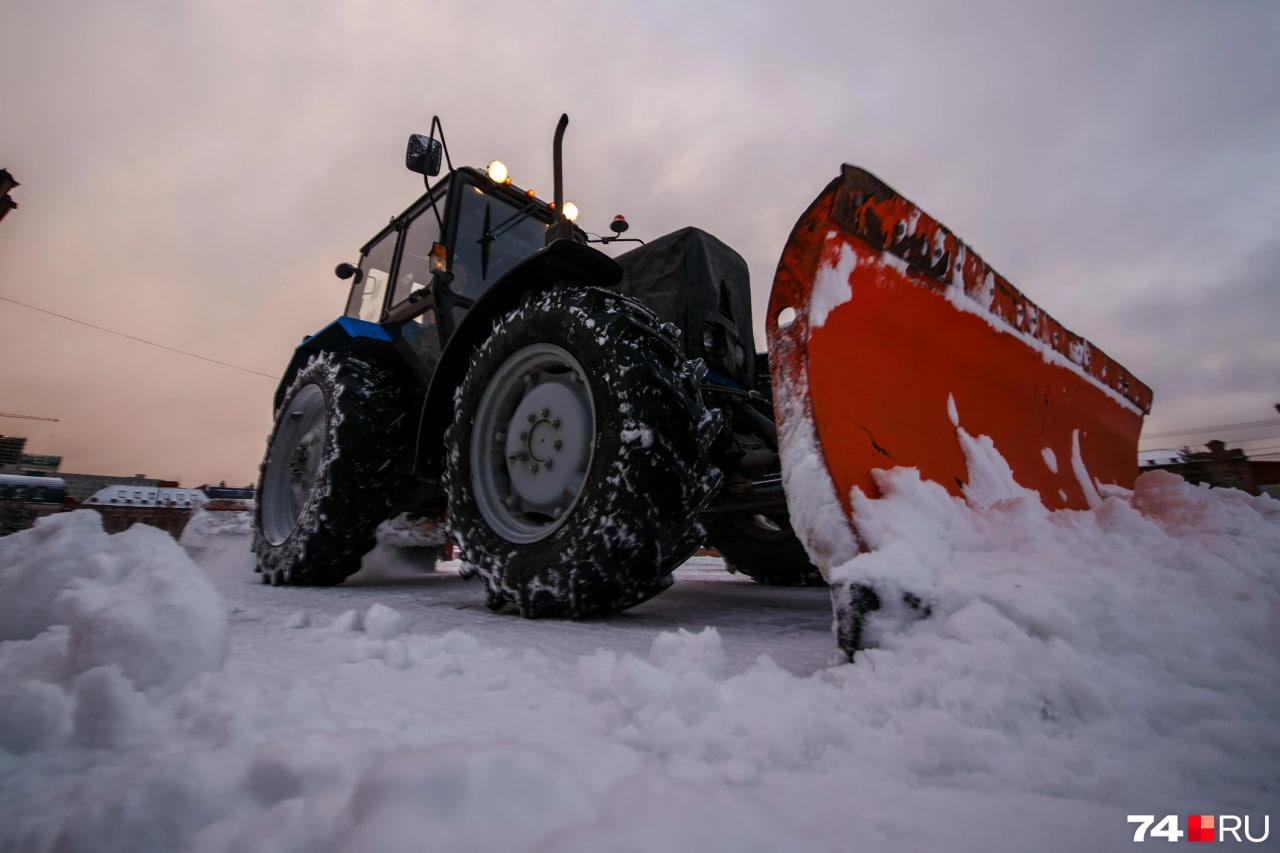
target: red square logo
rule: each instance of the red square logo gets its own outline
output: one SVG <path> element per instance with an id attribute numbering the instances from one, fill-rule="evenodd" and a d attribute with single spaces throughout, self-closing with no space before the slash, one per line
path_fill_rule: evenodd
<path id="1" fill-rule="evenodd" d="M 1191 842 L 1214 842 L 1215 815 L 1187 815 L 1187 840 Z"/>

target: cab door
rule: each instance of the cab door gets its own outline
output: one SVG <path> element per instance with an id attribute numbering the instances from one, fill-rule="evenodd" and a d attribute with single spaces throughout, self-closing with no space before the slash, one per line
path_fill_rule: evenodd
<path id="1" fill-rule="evenodd" d="M 440 295 L 432 268 L 432 251 L 435 244 L 447 245 L 435 211 L 446 212 L 447 200 L 443 193 L 438 193 L 433 208 L 429 200 L 408 213 L 401 226 L 402 237 L 394 284 L 387 304 L 386 321 L 395 325 L 400 344 L 413 365 L 425 378 L 429 378 L 438 363 L 442 347 Z"/>

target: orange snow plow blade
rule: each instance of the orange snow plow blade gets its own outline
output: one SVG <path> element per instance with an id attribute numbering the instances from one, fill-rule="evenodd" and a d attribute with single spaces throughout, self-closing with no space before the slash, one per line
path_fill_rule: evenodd
<path id="1" fill-rule="evenodd" d="M 811 556 L 824 571 L 857 551 L 856 520 L 851 519 L 850 492 L 856 486 L 872 497 L 879 495 L 870 472 L 878 468 L 911 465 L 955 494 L 969 480 L 956 424 L 972 435 L 990 435 L 1020 484 L 1037 490 L 1048 508 L 1086 508 L 1097 500 L 1097 483 L 1132 487 L 1137 471 L 1137 442 L 1152 392 L 1127 370 L 1034 305 L 942 225 L 866 171 L 847 165 L 798 221 L 782 253 L 772 290 L 766 325 L 772 362 L 772 380 L 783 447 L 784 482 L 796 527 Z M 841 535 L 806 522 L 796 503 L 815 505 L 821 492 L 856 524 Z"/>

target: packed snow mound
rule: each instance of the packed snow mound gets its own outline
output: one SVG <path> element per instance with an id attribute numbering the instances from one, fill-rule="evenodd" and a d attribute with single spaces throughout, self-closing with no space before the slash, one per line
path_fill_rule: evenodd
<path id="1" fill-rule="evenodd" d="M 912 718 L 929 718 L 928 751 L 916 757 L 943 775 L 992 773 L 1017 751 L 1017 772 L 1025 789 L 1052 795 L 1080 795 L 1079 780 L 1049 772 L 1071 751 L 1094 796 L 1124 795 L 1124 779 L 1142 767 L 1151 777 L 1186 778 L 1207 768 L 1255 767 L 1253 782 L 1215 792 L 1243 805 L 1252 790 L 1277 789 L 1274 769 L 1258 762 L 1257 755 L 1280 755 L 1280 732 L 1273 723 L 1280 712 L 1280 501 L 1191 485 L 1166 471 L 1143 474 L 1132 493 L 1117 488 L 1093 510 L 1048 512 L 1034 493 L 1007 481 L 1009 496 L 979 508 L 920 478 L 914 468 L 876 472 L 879 500 L 855 491 L 853 511 L 869 551 L 832 571 L 840 581 L 872 585 L 889 605 L 870 620 L 877 648 L 865 651 L 852 677 L 864 682 L 867 712 L 882 706 L 885 719 L 910 728 Z M 900 602 L 907 591 L 923 598 L 932 617 L 917 622 Z M 1072 739 L 1091 745 L 1088 750 L 1071 749 Z M 1169 742 L 1183 744 L 1175 758 Z"/>
<path id="2" fill-rule="evenodd" d="M 253 510 L 218 510 L 212 511 L 199 507 L 193 514 L 184 528 L 179 541 L 184 547 L 198 547 L 208 544 L 209 540 L 227 536 L 238 537 L 251 535 L 253 530 Z"/>
<path id="3" fill-rule="evenodd" d="M 412 548 L 434 548 L 446 543 L 444 525 L 412 517 L 405 513 L 380 523 L 375 535 L 379 544 L 405 549 Z"/>
<path id="4" fill-rule="evenodd" d="M 112 537 L 103 532 L 99 513 L 87 510 L 41 518 L 32 529 L 0 538 L 0 684 L 0 749 L 18 752 L 48 745 L 71 736 L 95 745 L 118 741 L 147 720 L 150 699 L 176 693 L 200 673 L 220 669 L 229 648 L 223 601 L 202 573 L 165 532 L 139 525 Z"/>

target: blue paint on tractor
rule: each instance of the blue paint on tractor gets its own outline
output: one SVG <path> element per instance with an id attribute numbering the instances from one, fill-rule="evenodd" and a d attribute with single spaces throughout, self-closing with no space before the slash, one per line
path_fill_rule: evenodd
<path id="1" fill-rule="evenodd" d="M 326 326 L 314 335 L 305 338 L 300 348 L 305 347 L 311 342 L 332 333 L 337 326 L 350 338 L 367 338 L 390 343 L 392 338 L 381 324 L 347 316 L 342 316 Z"/>
<path id="2" fill-rule="evenodd" d="M 273 406 L 278 407 L 294 376 L 311 354 L 322 351 L 343 352 L 358 348 L 371 346 L 375 347 L 390 346 L 394 342 L 391 336 L 381 324 L 343 315 L 327 325 L 313 335 L 307 336 L 296 349 L 275 393 Z"/>

